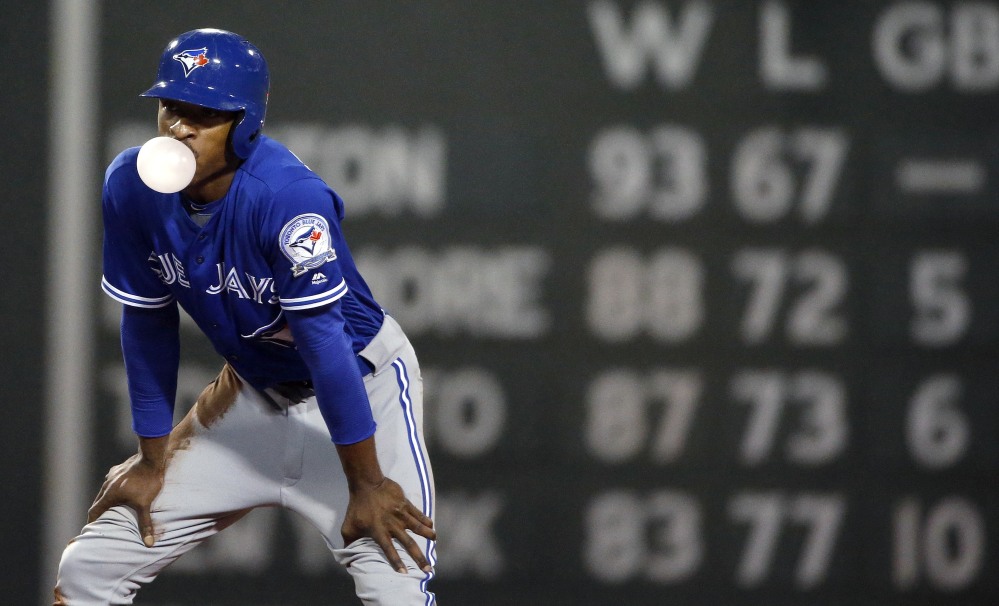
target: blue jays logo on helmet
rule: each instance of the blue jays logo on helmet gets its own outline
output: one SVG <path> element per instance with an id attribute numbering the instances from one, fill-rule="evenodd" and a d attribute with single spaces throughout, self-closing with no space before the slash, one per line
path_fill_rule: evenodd
<path id="1" fill-rule="evenodd" d="M 207 56 L 208 50 L 206 46 L 199 49 L 184 50 L 178 53 L 172 55 L 172 59 L 181 63 L 184 67 L 185 77 L 190 75 L 197 68 L 203 67 L 209 63 Z"/>

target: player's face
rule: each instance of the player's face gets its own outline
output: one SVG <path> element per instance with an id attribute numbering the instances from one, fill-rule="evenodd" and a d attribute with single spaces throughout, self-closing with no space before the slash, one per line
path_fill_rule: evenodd
<path id="1" fill-rule="evenodd" d="M 191 184 L 183 192 L 195 200 L 206 202 L 218 199 L 225 195 L 239 162 L 229 147 L 229 135 L 237 113 L 212 109 L 178 101 L 160 99 L 158 115 L 158 131 L 161 136 L 169 136 L 181 141 L 192 150 L 196 159 L 196 171 Z"/>

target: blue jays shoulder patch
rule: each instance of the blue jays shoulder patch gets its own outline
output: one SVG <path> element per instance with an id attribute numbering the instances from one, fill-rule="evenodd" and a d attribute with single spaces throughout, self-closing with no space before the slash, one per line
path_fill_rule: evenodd
<path id="1" fill-rule="evenodd" d="M 282 252 L 293 263 L 291 268 L 293 277 L 297 277 L 328 262 L 336 259 L 336 254 L 332 246 L 327 222 L 322 216 L 315 214 L 304 214 L 295 217 L 282 228 L 279 240 Z"/>

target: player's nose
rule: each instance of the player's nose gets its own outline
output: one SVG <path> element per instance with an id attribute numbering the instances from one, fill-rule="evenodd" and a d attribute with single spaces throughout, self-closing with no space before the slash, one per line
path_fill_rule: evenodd
<path id="1" fill-rule="evenodd" d="M 173 137 L 179 140 L 186 138 L 194 134 L 194 128 L 182 117 L 177 117 L 173 123 L 169 125 L 168 130 Z"/>

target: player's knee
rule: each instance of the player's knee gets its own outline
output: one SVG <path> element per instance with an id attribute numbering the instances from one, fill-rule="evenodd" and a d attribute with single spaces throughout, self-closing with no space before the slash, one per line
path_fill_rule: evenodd
<path id="1" fill-rule="evenodd" d="M 54 591 L 55 600 L 53 606 L 75 606 L 88 603 L 97 598 L 92 592 L 100 575 L 102 563 L 96 550 L 88 547 L 88 543 L 84 541 L 74 540 L 63 551 L 58 570 L 56 585 Z"/>
<path id="2" fill-rule="evenodd" d="M 55 595 L 54 606 L 71 605 L 70 599 L 77 593 L 76 589 L 80 586 L 88 568 L 86 550 L 80 548 L 80 544 L 74 540 L 64 550 L 58 567 L 57 580 L 54 591 Z"/>

